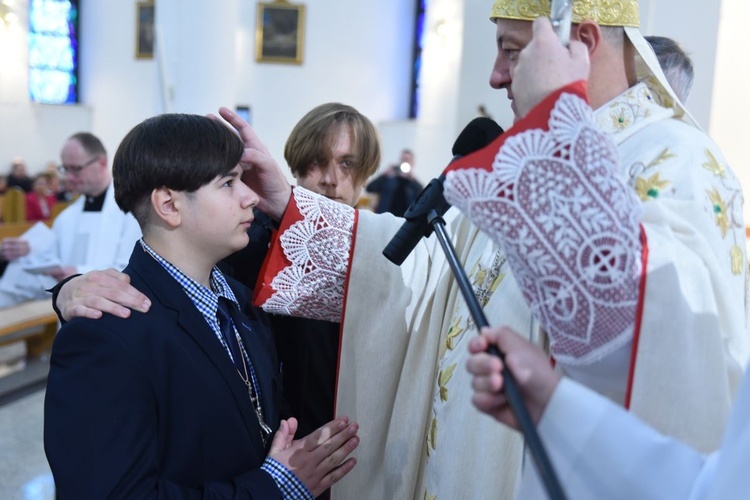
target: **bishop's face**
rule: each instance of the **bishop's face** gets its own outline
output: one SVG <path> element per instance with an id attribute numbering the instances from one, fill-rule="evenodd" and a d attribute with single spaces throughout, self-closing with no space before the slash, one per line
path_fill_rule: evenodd
<path id="1" fill-rule="evenodd" d="M 495 62 L 490 75 L 490 87 L 497 89 L 506 89 L 508 98 L 511 102 L 511 108 L 514 114 L 514 121 L 518 121 L 520 117 L 516 108 L 511 87 L 513 71 L 517 63 L 519 53 L 532 40 L 532 23 L 528 21 L 503 19 L 496 19 L 496 32 L 497 54 Z"/>

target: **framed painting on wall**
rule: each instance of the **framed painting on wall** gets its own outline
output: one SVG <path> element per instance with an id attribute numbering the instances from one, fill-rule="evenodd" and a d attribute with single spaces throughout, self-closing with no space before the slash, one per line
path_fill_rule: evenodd
<path id="1" fill-rule="evenodd" d="M 257 10 L 256 35 L 256 62 L 271 62 L 295 64 L 301 64 L 303 60 L 305 12 L 305 4 L 291 4 L 284 0 L 277 0 L 270 3 L 258 3 Z"/>
<path id="2" fill-rule="evenodd" d="M 153 0 L 149 1 L 136 2 L 136 45 L 135 54 L 137 59 L 152 59 L 154 55 L 155 39 L 155 28 L 154 24 L 155 16 L 155 6 Z"/>

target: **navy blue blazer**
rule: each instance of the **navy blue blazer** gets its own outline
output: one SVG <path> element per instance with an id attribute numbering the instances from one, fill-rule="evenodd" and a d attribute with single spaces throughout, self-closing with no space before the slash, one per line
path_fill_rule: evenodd
<path id="1" fill-rule="evenodd" d="M 137 243 L 125 271 L 134 286 L 150 298 L 152 305 L 148 313 L 133 312 L 127 320 L 108 315 L 98 320 L 76 318 L 65 324 L 58 333 L 53 348 L 45 404 L 44 443 L 60 499 L 145 498 L 236 498 L 281 499 L 281 494 L 271 476 L 259 469 L 268 453 L 261 440 L 261 430 L 245 386 L 228 355 L 209 325 L 177 282 Z M 228 278 L 240 304 L 247 304 L 240 329 L 262 391 L 265 419 L 275 432 L 279 426 L 280 380 L 279 365 L 264 312 L 251 307 L 248 289 Z"/>

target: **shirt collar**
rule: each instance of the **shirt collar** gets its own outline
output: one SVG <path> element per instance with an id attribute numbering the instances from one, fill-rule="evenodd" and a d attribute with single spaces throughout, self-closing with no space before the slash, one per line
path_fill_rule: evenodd
<path id="1" fill-rule="evenodd" d="M 213 267 L 210 277 L 210 282 L 211 288 L 206 287 L 185 274 L 178 268 L 163 258 L 156 252 L 141 238 L 140 241 L 142 248 L 158 262 L 180 285 L 205 318 L 210 318 L 212 322 L 216 315 L 218 304 L 218 297 L 224 297 L 240 307 L 233 291 L 227 282 L 225 277 L 216 266 Z"/>
<path id="2" fill-rule="evenodd" d="M 109 186 L 98 196 L 90 196 L 86 195 L 83 210 L 85 212 L 99 212 L 102 210 L 103 206 Z"/>

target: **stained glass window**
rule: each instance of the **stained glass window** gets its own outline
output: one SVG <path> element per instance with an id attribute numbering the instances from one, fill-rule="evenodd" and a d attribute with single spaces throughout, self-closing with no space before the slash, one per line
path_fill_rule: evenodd
<path id="1" fill-rule="evenodd" d="M 422 64 L 422 54 L 425 38 L 425 21 L 427 5 L 428 0 L 416 0 L 416 20 L 414 36 L 412 73 L 411 82 L 410 118 L 418 118 L 420 99 L 421 66 Z"/>
<path id="2" fill-rule="evenodd" d="M 78 103 L 77 79 L 78 59 L 78 0 L 31 0 L 29 12 L 29 89 L 31 101 L 54 104 Z"/>

